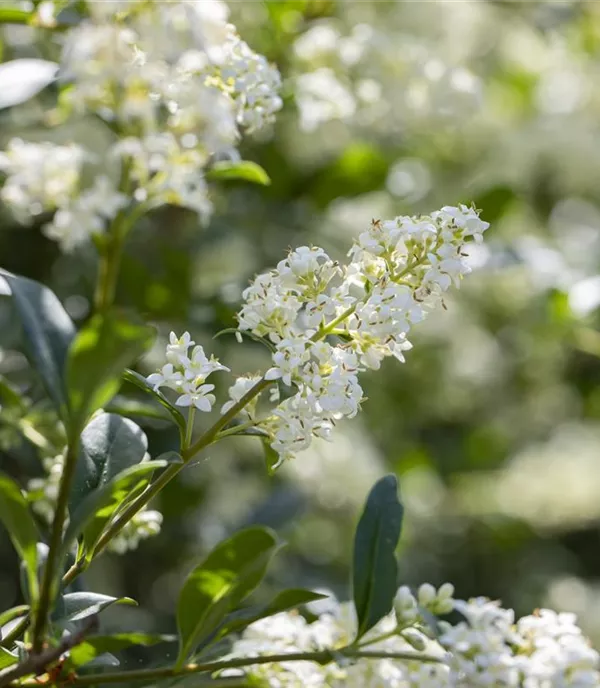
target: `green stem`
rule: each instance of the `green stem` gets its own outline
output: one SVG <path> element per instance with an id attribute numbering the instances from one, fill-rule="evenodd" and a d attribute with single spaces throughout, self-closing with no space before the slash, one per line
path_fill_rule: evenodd
<path id="1" fill-rule="evenodd" d="M 182 451 L 183 463 L 170 465 L 148 488 L 134 500 L 112 524 L 100 539 L 94 551 L 94 557 L 103 551 L 109 543 L 133 517 L 137 513 L 177 475 L 197 453 L 211 444 L 217 439 L 220 431 L 233 420 L 238 413 L 254 398 L 273 382 L 262 378 L 235 404 L 212 425 L 196 442 Z M 70 581 L 78 574 L 75 571 Z M 70 572 L 66 572 L 68 577 Z"/>
<path id="2" fill-rule="evenodd" d="M 230 436 L 234 436 L 238 434 L 242 434 L 246 429 L 257 426 L 255 421 L 246 421 L 248 422 L 241 423 L 230 428 L 223 430 L 218 433 L 217 440 Z"/>
<path id="3" fill-rule="evenodd" d="M 94 301 L 97 312 L 105 312 L 113 304 L 116 292 L 116 287 L 127 224 L 125 214 L 121 211 L 115 219 L 107 237 L 106 243 L 99 248 L 99 271 Z"/>
<path id="4" fill-rule="evenodd" d="M 326 650 L 302 653 L 287 653 L 268 655 L 256 657 L 243 657 L 198 664 L 190 664 L 177 669 L 173 667 L 116 672 L 97 675 L 81 676 L 69 682 L 69 686 L 74 688 L 86 686 L 93 686 L 99 683 L 106 684 L 120 683 L 132 681 L 150 681 L 166 678 L 177 678 L 200 673 L 213 673 L 219 671 L 280 662 L 301 661 L 310 661 L 324 665 L 334 661 L 336 656 L 341 656 L 354 659 L 388 659 L 400 661 L 416 661 L 426 663 L 444 663 L 444 657 L 413 652 L 387 652 L 364 651 L 349 647 L 336 650 Z M 26 682 L 20 686 L 34 686 L 34 683 Z M 218 684 L 208 682 L 207 686 L 214 686 Z"/>
<path id="5" fill-rule="evenodd" d="M 375 637 L 371 639 L 365 640 L 357 644 L 355 648 L 360 649 L 381 642 L 393 637 L 397 637 L 400 632 L 398 627 L 393 630 L 380 635 Z"/>
<path id="6" fill-rule="evenodd" d="M 49 547 L 41 585 L 39 601 L 33 609 L 33 630 L 32 653 L 39 653 L 43 646 L 46 627 L 56 587 L 56 569 L 59 563 L 58 559 L 61 547 L 64 524 L 67 513 L 69 496 L 78 457 L 79 436 L 70 438 L 63 468 L 51 532 Z"/>
<path id="7" fill-rule="evenodd" d="M 188 416 L 186 428 L 186 433 L 184 443 L 184 449 L 190 446 L 193 433 L 194 422 L 195 410 L 196 412 L 195 406 L 191 405 L 188 411 Z"/>
<path id="8" fill-rule="evenodd" d="M 355 312 L 356 306 L 354 305 L 348 308 L 341 314 L 333 320 L 326 326 L 319 329 L 312 337 L 312 341 L 318 341 L 322 339 L 333 332 L 337 326 L 345 320 Z"/>

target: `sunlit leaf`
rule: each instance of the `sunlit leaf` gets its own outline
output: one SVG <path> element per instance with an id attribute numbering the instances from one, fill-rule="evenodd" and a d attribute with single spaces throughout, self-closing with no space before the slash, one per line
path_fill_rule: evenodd
<path id="1" fill-rule="evenodd" d="M 194 648 L 211 635 L 229 612 L 233 609 L 258 586 L 264 576 L 268 564 L 278 547 L 277 539 L 270 530 L 259 527 L 251 527 L 237 533 L 214 548 L 202 563 L 193 570 L 185 582 L 180 594 L 177 609 L 177 619 L 180 641 L 180 649 L 177 662 L 178 667 L 184 662 Z"/>
<path id="2" fill-rule="evenodd" d="M 146 325 L 136 323 L 119 313 L 105 313 L 93 317 L 77 335 L 71 346 L 68 354 L 66 379 L 69 396 L 71 432 L 78 432 L 92 413 L 111 400 L 119 389 L 123 372 L 127 365 L 143 354 L 152 344 L 155 334 L 154 329 Z"/>
<path id="3" fill-rule="evenodd" d="M 214 164 L 206 173 L 206 177 L 211 180 L 237 180 L 246 181 L 262 185 L 270 185 L 271 181 L 265 170 L 259 164 L 249 161 L 222 161 Z"/>
<path id="4" fill-rule="evenodd" d="M 106 636 L 101 635 L 88 637 L 81 643 L 71 650 L 69 654 L 70 664 L 75 667 L 83 666 L 102 655 L 107 653 L 112 654 L 132 646 L 143 646 L 147 647 L 166 642 L 173 642 L 177 640 L 177 636 L 137 633 L 123 633 L 114 635 Z"/>
<path id="5" fill-rule="evenodd" d="M 0 473 L 0 520 L 5 527 L 13 544 L 25 566 L 27 576 L 30 599 L 37 600 L 38 594 L 37 561 L 37 542 L 39 538 L 35 523 L 29 511 L 26 500 L 17 484 L 9 477 L 4 474 Z"/>
<path id="6" fill-rule="evenodd" d="M 91 616 L 99 613 L 110 606 L 117 604 L 122 605 L 137 606 L 137 602 L 131 598 L 125 597 L 119 598 L 97 593 L 89 592 L 77 592 L 73 593 L 69 593 L 63 596 L 62 614 L 53 620 L 59 625 L 64 625 L 70 622 L 80 621 Z"/>
<path id="7" fill-rule="evenodd" d="M 268 603 L 264 605 L 251 607 L 233 612 L 227 616 L 214 635 L 213 642 L 233 633 L 239 633 L 254 622 L 291 609 L 295 609 L 302 605 L 319 600 L 326 599 L 327 596 L 304 589 L 289 589 L 279 593 Z"/>

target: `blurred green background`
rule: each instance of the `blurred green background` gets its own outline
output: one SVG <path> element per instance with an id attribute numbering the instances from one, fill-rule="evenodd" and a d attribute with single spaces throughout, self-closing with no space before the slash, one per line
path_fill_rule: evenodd
<path id="1" fill-rule="evenodd" d="M 290 247 L 314 243 L 340 258 L 371 219 L 431 211 L 443 205 L 474 201 L 491 225 L 484 246 L 471 251 L 474 272 L 441 310 L 413 330 L 407 364 L 387 361 L 380 372 L 363 377 L 367 400 L 359 417 L 338 427 L 333 443 L 318 443 L 270 478 L 265 473 L 259 443 L 249 438 L 225 440 L 184 471 L 158 500 L 165 517 L 162 533 L 125 556 L 105 555 L 85 576 L 85 585 L 99 592 L 126 594 L 138 599 L 140 607 L 106 614 L 104 625 L 171 631 L 176 593 L 185 574 L 207 549 L 238 528 L 256 522 L 272 525 L 289 544 L 271 570 L 268 584 L 323 587 L 346 599 L 352 532 L 367 492 L 380 474 L 397 473 L 407 513 L 401 548 L 402 583 L 453 581 L 460 597 L 487 594 L 524 613 L 543 605 L 574 611 L 596 643 L 600 643 L 600 371 L 600 4 L 593 2 L 352 2 L 351 1 L 231 2 L 232 19 L 247 42 L 279 65 L 285 80 L 285 107 L 271 133 L 244 144 L 242 155 L 263 165 L 274 181 L 268 189 L 234 184 L 215 189 L 216 213 L 207 229 L 199 226 L 195 214 L 171 207 L 142 220 L 129 239 L 118 288 L 118 303 L 136 310 L 157 326 L 162 337 L 138 370 L 146 374 L 160 363 L 169 330 L 186 331 L 239 374 L 265 367 L 265 349 L 213 334 L 232 325 L 242 290 L 252 275 L 276 263 Z M 88 317 L 95 273 L 94 250 L 65 255 L 34 226 L 23 228 L 0 209 L 0 261 L 3 268 L 43 281 L 55 290 L 77 323 Z M 84 119 L 55 128 L 47 126 L 53 92 L 0 114 L 0 145 L 12 137 L 80 142 L 100 153 L 112 135 L 99 120 Z M 36 401 L 30 420 L 41 430 L 47 421 L 47 404 L 20 351 L 20 339 L 6 301 L 0 304 L 0 372 Z M 0 416 L 0 466 L 23 481 L 41 473 L 38 450 L 16 432 L 5 409 Z M 3 58 L 53 55 L 52 38 L 27 27 L 3 28 Z M 12 606 L 20 600 L 16 558 L 4 533 L 0 533 L 0 607 Z M 153 455 L 169 447 L 174 437 L 159 423 L 144 424 Z M 224 401 L 227 384 L 223 375 L 218 393 Z"/>

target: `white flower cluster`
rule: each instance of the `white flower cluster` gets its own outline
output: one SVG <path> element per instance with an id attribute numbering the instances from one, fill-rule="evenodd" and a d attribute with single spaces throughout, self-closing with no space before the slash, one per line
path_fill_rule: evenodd
<path id="1" fill-rule="evenodd" d="M 211 373 L 218 371 L 230 371 L 213 357 L 209 359 L 205 354 L 203 347 L 199 345 L 194 346 L 195 342 L 191 340 L 190 334 L 186 331 L 180 339 L 172 331 L 166 351 L 167 362 L 159 372 L 149 375 L 146 380 L 157 390 L 161 387 L 166 387 L 178 392 L 179 396 L 175 403 L 180 406 L 193 407 L 204 412 L 210 412 L 215 401 L 215 396 L 211 393 L 216 387 L 212 384 L 206 384 L 206 380 Z M 187 352 L 193 346 L 191 355 Z"/>
<path id="2" fill-rule="evenodd" d="M 131 550 L 137 549 L 140 541 L 159 534 L 163 520 L 162 514 L 158 511 L 144 508 L 134 515 L 117 535 L 111 539 L 107 547 L 111 551 L 117 554 L 123 554 Z"/>
<path id="3" fill-rule="evenodd" d="M 259 129 L 272 121 L 282 102 L 278 94 L 281 83 L 279 72 L 240 39 L 233 25 L 227 23 L 228 8 L 221 0 L 183 1 L 177 2 L 105 3 L 106 7 L 99 9 L 92 3 L 92 19 L 69 32 L 63 55 L 63 69 L 65 76 L 74 80 L 72 100 L 80 109 L 90 109 L 109 119 L 118 122 L 122 130 L 144 141 L 146 137 L 168 130 L 179 136 L 184 147 L 200 149 L 205 157 L 214 154 L 233 154 L 240 135 L 239 127 L 251 130 Z"/>
<path id="4" fill-rule="evenodd" d="M 127 205 L 127 198 L 118 192 L 106 175 L 97 177 L 93 186 L 82 191 L 81 182 L 83 164 L 88 156 L 82 147 L 74 144 L 58 145 L 47 142 L 37 143 L 25 142 L 20 139 L 11 139 L 6 151 L 0 154 L 0 170 L 6 174 L 6 180 L 0 192 L 0 198 L 12 211 L 18 220 L 25 223 L 45 212 L 55 212 L 52 221 L 44 226 L 44 233 L 50 238 L 57 241 L 65 252 L 70 252 L 79 244 L 87 240 L 91 235 L 103 233 L 107 221 L 112 220 L 120 209 Z"/>
<path id="5" fill-rule="evenodd" d="M 422 585 L 414 596 L 405 585 L 397 591 L 393 612 L 377 624 L 361 641 L 366 650 L 387 653 L 424 653 L 436 661 L 421 662 L 416 659 L 359 659 L 351 662 L 344 660 L 323 666 L 309 661 L 293 661 L 259 665 L 251 669 L 252 676 L 271 687 L 391 688 L 587 688 L 600 685 L 599 656 L 589 645 L 576 623 L 574 615 L 541 610 L 514 623 L 514 613 L 484 598 L 467 601 L 453 599 L 454 587 L 447 582 L 437 590 L 429 584 Z M 248 627 L 233 649 L 233 656 L 258 656 L 268 654 L 312 652 L 325 649 L 337 650 L 353 642 L 356 626 L 352 606 L 335 602 L 311 624 L 296 612 L 283 613 L 258 621 Z M 465 620 L 454 625 L 442 620 L 435 620 L 442 634 L 437 636 L 430 617 L 444 615 L 454 610 L 460 612 Z"/>
<path id="6" fill-rule="evenodd" d="M 29 480 L 27 487 L 28 495 L 33 511 L 49 524 L 53 521 L 64 464 L 64 455 L 60 454 L 56 456 L 43 459 L 42 464 L 46 472 L 46 476 Z M 159 534 L 163 518 L 160 512 L 143 508 L 126 525 L 120 533 L 109 542 L 107 548 L 118 555 L 137 548 L 141 540 Z"/>
<path id="7" fill-rule="evenodd" d="M 367 368 L 378 369 L 384 357 L 393 356 L 404 362 L 404 352 L 412 347 L 407 336 L 413 324 L 420 322 L 432 308 L 441 303 L 444 292 L 469 272 L 464 247 L 468 240 L 480 241 L 489 224 L 482 221 L 474 209 L 462 205 L 458 207 L 445 207 L 429 216 L 410 217 L 404 216 L 387 221 L 373 221 L 369 229 L 360 235 L 349 252 L 351 262 L 343 267 L 332 260 L 320 247 L 299 247 L 273 270 L 257 276 L 243 294 L 245 303 L 238 315 L 239 329 L 267 339 L 273 347 L 273 365 L 265 375 L 265 380 L 279 380 L 291 389 L 292 395 L 280 403 L 270 417 L 258 422 L 271 436 L 272 446 L 283 460 L 308 447 L 314 436 L 327 438 L 337 420 L 357 415 L 363 396 L 357 374 Z"/>
<path id="8" fill-rule="evenodd" d="M 90 111 L 109 122 L 120 138 L 107 152 L 108 157 L 120 159 L 129 173 L 128 193 L 147 209 L 165 204 L 178 205 L 196 211 L 202 221 L 208 218 L 212 210 L 204 169 L 216 157 L 238 158 L 236 147 L 243 131 L 252 132 L 267 126 L 281 107 L 279 72 L 240 38 L 233 25 L 227 23 L 228 7 L 219 0 L 144 1 L 88 2 L 90 18 L 65 33 L 61 71 L 62 78 L 73 82 L 62 100 L 81 112 Z M 8 176 L 0 196 L 22 223 L 45 211 L 58 211 L 44 232 L 68 252 L 101 231 L 129 201 L 106 177 L 100 177 L 90 189 L 82 190 L 80 180 L 85 151 L 78 146 L 26 143 L 14 138 L 0 157 L 0 169 Z"/>

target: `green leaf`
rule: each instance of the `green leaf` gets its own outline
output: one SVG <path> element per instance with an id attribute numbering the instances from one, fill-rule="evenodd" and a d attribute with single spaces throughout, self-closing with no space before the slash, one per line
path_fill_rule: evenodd
<path id="1" fill-rule="evenodd" d="M 120 387 L 122 374 L 127 365 L 144 353 L 152 344 L 155 334 L 154 329 L 146 325 L 133 322 L 115 312 L 94 316 L 77 335 L 68 352 L 66 381 L 69 394 L 71 429 L 72 433 L 78 433 L 92 413 L 110 401 Z"/>
<path id="2" fill-rule="evenodd" d="M 71 649 L 69 653 L 71 666 L 80 667 L 90 662 L 100 656 L 106 653 L 113 654 L 129 647 L 137 645 L 148 647 L 164 642 L 173 642 L 177 640 L 176 636 L 138 633 L 126 633 L 108 636 L 95 636 L 87 637 L 82 643 Z"/>
<path id="3" fill-rule="evenodd" d="M 24 616 L 28 613 L 30 608 L 29 605 L 19 605 L 0 613 L 0 632 L 2 627 L 16 619 Z M 0 634 L 0 640 L 1 638 L 1 632 Z"/>
<path id="4" fill-rule="evenodd" d="M 75 471 L 69 504 L 71 511 L 75 510 L 81 502 L 89 493 L 103 486 L 124 470 L 141 462 L 148 448 L 147 437 L 141 428 L 131 420 L 115 414 L 100 413 L 84 427 L 80 440 L 80 452 Z"/>
<path id="5" fill-rule="evenodd" d="M 206 176 L 209 180 L 241 180 L 250 182 L 265 186 L 270 185 L 271 181 L 265 170 L 259 164 L 249 161 L 240 161 L 236 162 L 228 161 L 222 161 L 216 163 L 207 171 Z"/>
<path id="6" fill-rule="evenodd" d="M 186 431 L 186 419 L 176 406 L 175 406 L 159 391 L 153 388 L 142 375 L 132 370 L 126 369 L 123 374 L 123 378 L 128 382 L 136 386 L 143 391 L 153 396 L 156 401 L 168 411 L 171 417 L 178 427 L 180 435 L 180 441 L 183 443 Z"/>
<path id="7" fill-rule="evenodd" d="M 14 664 L 18 663 L 18 655 L 13 653 L 2 647 L 0 647 L 0 670 L 8 667 Z"/>
<path id="8" fill-rule="evenodd" d="M 7 530 L 12 542 L 26 569 L 30 599 L 37 600 L 38 596 L 37 561 L 37 549 L 38 533 L 32 516 L 29 511 L 26 500 L 17 484 L 10 478 L 4 474 L 0 473 L 0 520 Z"/>
<path id="9" fill-rule="evenodd" d="M 25 399 L 21 395 L 18 389 L 13 385 L 4 377 L 0 375 L 0 398 L 2 406 L 5 407 L 16 408 L 23 411 L 26 409 Z"/>
<path id="10" fill-rule="evenodd" d="M 270 530 L 259 527 L 251 527 L 237 533 L 214 548 L 202 563 L 193 570 L 185 582 L 178 599 L 177 619 L 180 641 L 180 649 L 176 665 L 181 666 L 194 648 L 212 634 L 227 614 L 258 586 L 264 576 L 268 564 L 278 547 L 277 539 Z"/>
<path id="11" fill-rule="evenodd" d="M 0 277 L 4 279 L 9 288 L 15 308 L 23 328 L 25 349 L 32 366 L 36 369 L 42 380 L 49 395 L 60 411 L 63 418 L 66 416 L 67 398 L 63 380 L 63 373 L 69 347 L 75 335 L 75 327 L 55 294 L 45 286 L 29 279 L 19 277 L 0 269 Z"/>
<path id="12" fill-rule="evenodd" d="M 397 587 L 397 564 L 395 552 L 400 536 L 403 514 L 403 508 L 398 499 L 398 488 L 396 476 L 388 475 L 377 482 L 370 492 L 355 534 L 353 565 L 353 594 L 358 622 L 358 639 L 362 636 L 382 618 L 391 611 Z"/>
<path id="13" fill-rule="evenodd" d="M 91 557 L 93 550 L 104 528 L 133 490 L 140 490 L 140 482 L 147 481 L 151 473 L 160 468 L 167 467 L 168 461 L 156 461 L 144 462 L 124 470 L 103 486 L 89 494 L 79 505 L 71 516 L 68 527 L 63 540 L 62 555 L 66 556 L 78 536 L 83 533 L 88 556 Z"/>
<path id="14" fill-rule="evenodd" d="M 296 608 L 304 604 L 326 598 L 328 596 L 303 589 L 290 589 L 278 593 L 269 603 L 259 606 L 254 606 L 235 611 L 228 615 L 216 632 L 212 642 L 219 640 L 233 633 L 239 633 L 255 621 L 272 616 L 281 612 Z"/>
<path id="15" fill-rule="evenodd" d="M 56 80 L 59 67 L 57 63 L 35 58 L 24 58 L 6 62 L 0 65 L 0 109 L 11 107 L 27 101 Z M 16 17 L 12 16 L 14 22 Z"/>
<path id="16" fill-rule="evenodd" d="M 68 623 L 82 620 L 91 616 L 99 613 L 113 604 L 120 604 L 124 605 L 137 606 L 137 602 L 131 598 L 125 597 L 119 598 L 92 592 L 76 592 L 74 593 L 69 593 L 63 596 L 63 607 L 59 618 L 55 618 L 55 623 L 63 626 Z"/>
<path id="17" fill-rule="evenodd" d="M 268 475 L 273 476 L 278 468 L 282 462 L 280 455 L 271 447 L 271 438 L 261 437 L 261 441 L 263 448 L 265 464 Z"/>

